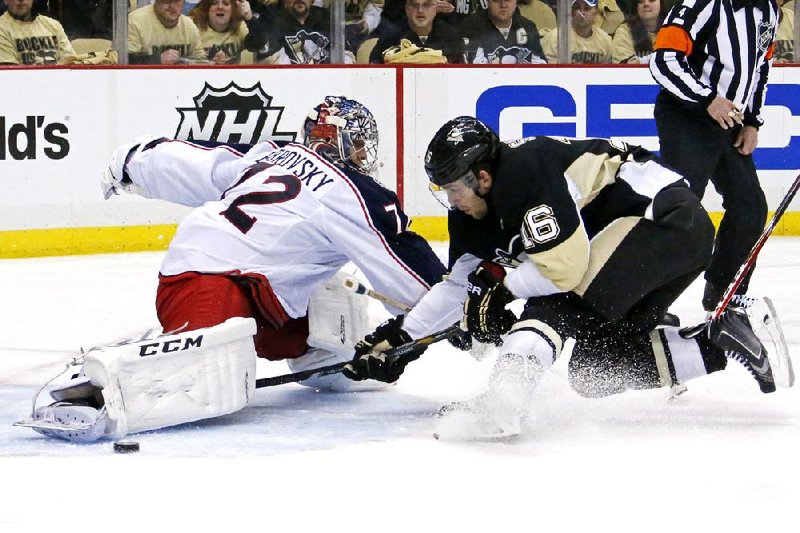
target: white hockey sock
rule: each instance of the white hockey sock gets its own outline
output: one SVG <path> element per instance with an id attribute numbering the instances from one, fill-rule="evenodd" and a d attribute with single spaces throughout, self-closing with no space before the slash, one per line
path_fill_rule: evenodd
<path id="1" fill-rule="evenodd" d="M 691 379 L 707 375 L 707 372 L 699 346 L 694 338 L 686 339 L 680 336 L 678 327 L 667 327 L 663 329 L 663 334 L 667 341 L 668 351 L 671 355 L 677 381 L 682 383 Z"/>

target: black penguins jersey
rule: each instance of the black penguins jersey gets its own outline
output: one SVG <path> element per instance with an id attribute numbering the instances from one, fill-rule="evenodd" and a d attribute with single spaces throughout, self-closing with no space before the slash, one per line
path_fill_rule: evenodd
<path id="1" fill-rule="evenodd" d="M 502 144 L 488 200 L 490 212 L 484 219 L 470 222 L 464 213 L 452 213 L 450 217 L 451 252 L 455 254 L 471 253 L 477 257 L 496 261 L 507 266 L 516 266 L 526 257 L 534 262 L 542 274 L 563 290 L 572 290 L 580 281 L 588 266 L 591 239 L 616 220 L 627 217 L 652 218 L 651 207 L 653 198 L 660 190 L 672 186 L 686 186 L 681 176 L 660 165 L 653 154 L 643 148 L 603 139 L 587 139 L 583 140 L 548 137 L 533 137 Z M 458 258 L 450 256 L 450 265 Z"/>
<path id="2" fill-rule="evenodd" d="M 523 17 L 517 12 L 513 15 L 511 25 L 506 36 L 498 29 L 490 19 L 487 10 L 471 14 L 463 23 L 461 29 L 467 50 L 467 62 L 481 64 L 539 64 L 546 63 L 545 55 L 542 49 L 537 28 L 533 22 Z"/>

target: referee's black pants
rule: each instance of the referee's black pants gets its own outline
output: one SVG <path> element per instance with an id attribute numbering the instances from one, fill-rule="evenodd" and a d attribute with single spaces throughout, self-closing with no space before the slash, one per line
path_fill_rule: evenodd
<path id="1" fill-rule="evenodd" d="M 724 130 L 702 110 L 694 110 L 662 91 L 656 100 L 655 115 L 661 149 L 660 154 L 663 162 L 686 178 L 695 194 L 702 199 L 709 179 L 723 199 L 724 214 L 717 233 L 711 262 L 705 273 L 707 285 L 702 304 L 706 310 L 712 310 L 762 232 L 767 218 L 767 201 L 759 182 L 752 155 L 740 155 L 733 145 L 741 127 Z M 737 293 L 744 294 L 747 290 L 750 273 L 738 288 Z"/>

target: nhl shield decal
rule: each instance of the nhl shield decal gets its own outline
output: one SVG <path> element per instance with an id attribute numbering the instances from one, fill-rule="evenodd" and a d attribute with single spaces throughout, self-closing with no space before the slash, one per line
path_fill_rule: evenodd
<path id="1" fill-rule="evenodd" d="M 284 110 L 284 106 L 272 106 L 273 97 L 266 93 L 259 83 L 247 88 L 239 87 L 234 81 L 222 88 L 216 88 L 207 83 L 194 99 L 195 107 L 176 108 L 181 118 L 174 138 L 192 141 L 214 141 L 232 143 L 254 144 L 266 140 L 277 140 L 294 141 L 297 133 L 279 131 L 279 123 Z"/>

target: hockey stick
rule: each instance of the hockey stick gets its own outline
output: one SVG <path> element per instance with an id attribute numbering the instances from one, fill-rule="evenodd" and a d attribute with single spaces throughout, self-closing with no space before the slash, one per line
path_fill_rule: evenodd
<path id="1" fill-rule="evenodd" d="M 393 307 L 401 311 L 406 312 L 411 311 L 411 307 L 391 297 L 382 294 L 370 289 L 353 277 L 347 277 L 343 283 L 344 287 L 358 294 L 364 294 L 376 300 Z"/>
<path id="2" fill-rule="evenodd" d="M 257 379 L 255 388 L 261 388 L 302 381 L 314 377 L 319 377 L 339 373 L 349 361 L 347 361 L 313 369 L 271 377 Z M 387 358 L 391 357 L 398 358 L 407 358 L 419 354 L 429 345 L 450 337 L 461 331 L 457 324 L 450 327 L 427 336 L 392 349 L 386 352 Z"/>
<path id="3" fill-rule="evenodd" d="M 704 322 L 692 327 L 681 329 L 681 335 L 685 338 L 693 338 L 706 328 L 708 323 L 717 319 L 724 312 L 737 289 L 743 281 L 745 276 L 751 269 L 761 249 L 783 215 L 800 187 L 800 175 L 798 175 L 783 198 L 765 227 L 761 235 L 751 249 L 747 257 L 726 289 L 710 317 Z"/>

